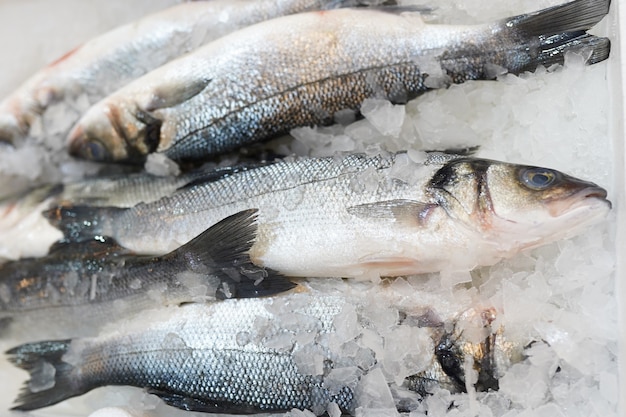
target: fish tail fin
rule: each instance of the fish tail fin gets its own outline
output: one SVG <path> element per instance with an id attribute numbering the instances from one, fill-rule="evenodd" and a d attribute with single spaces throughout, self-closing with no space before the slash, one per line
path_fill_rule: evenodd
<path id="1" fill-rule="evenodd" d="M 53 226 L 57 228 L 64 233 L 64 240 L 72 242 L 88 240 L 98 236 L 107 235 L 106 230 L 107 220 L 119 213 L 127 210 L 126 208 L 82 206 L 78 205 L 76 206 L 61 206 L 44 211 L 42 214 L 48 221 Z"/>
<path id="2" fill-rule="evenodd" d="M 527 36 L 549 36 L 566 32 L 570 32 L 587 31 L 599 22 L 609 12 L 610 0 L 576 0 L 571 2 L 555 6 L 534 12 L 505 19 L 505 26 L 515 28 Z"/>
<path id="3" fill-rule="evenodd" d="M 565 33 L 551 36 L 543 40 L 541 44 L 541 49 L 537 59 L 537 63 L 546 66 L 564 63 L 565 52 L 573 52 L 581 54 L 585 56 L 585 63 L 591 65 L 606 60 L 610 52 L 610 40 L 607 38 L 594 36 L 583 32 L 576 32 L 572 33 Z"/>
<path id="4" fill-rule="evenodd" d="M 30 378 L 24 385 L 15 401 L 15 405 L 12 410 L 32 410 L 52 405 L 81 394 L 87 391 L 79 388 L 76 379 L 72 374 L 74 366 L 62 360 L 63 356 L 68 350 L 71 340 L 49 341 L 23 344 L 7 351 L 9 361 L 18 367 L 29 372 Z"/>
<path id="5" fill-rule="evenodd" d="M 220 282 L 215 295 L 218 299 L 231 298 L 248 298 L 272 295 L 292 289 L 296 285 L 279 273 L 271 269 L 255 265 L 251 260 L 249 252 L 256 238 L 257 228 L 256 220 L 257 214 L 256 208 L 239 212 L 222 220 L 170 254 L 166 255 L 183 261 L 190 270 L 200 272 L 207 271 L 212 276 L 216 276 Z"/>
<path id="6" fill-rule="evenodd" d="M 585 32 L 599 22 L 609 12 L 610 0 L 576 0 L 571 2 L 541 10 L 536 12 L 517 16 L 506 19 L 500 23 L 506 30 L 510 30 L 521 38 L 521 47 L 536 54 L 528 63 L 513 71 L 509 68 L 510 72 L 517 73 L 534 70 L 537 66 L 542 65 L 563 64 L 565 52 L 571 51 L 584 54 L 588 53 L 586 64 L 593 64 L 607 59 L 610 52 L 610 41 L 606 38 L 593 36 Z"/>

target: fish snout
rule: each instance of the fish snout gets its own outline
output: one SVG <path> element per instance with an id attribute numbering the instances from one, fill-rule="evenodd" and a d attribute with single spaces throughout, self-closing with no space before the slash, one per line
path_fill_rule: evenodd
<path id="1" fill-rule="evenodd" d="M 605 189 L 591 182 L 579 181 L 577 185 L 576 189 L 572 189 L 570 194 L 565 198 L 555 198 L 549 202 L 549 211 L 552 216 L 560 216 L 564 214 L 580 208 L 596 208 L 608 212 L 612 207 L 611 201 L 607 199 L 608 194 Z"/>
<path id="2" fill-rule="evenodd" d="M 608 193 L 605 189 L 593 182 L 567 176 L 566 179 L 564 189 L 569 192 L 569 200 L 574 202 L 579 201 L 584 201 L 588 199 L 592 199 L 603 200 L 610 204 L 607 198 Z"/>
<path id="3" fill-rule="evenodd" d="M 608 194 L 606 190 L 601 187 L 597 186 L 593 186 L 586 190 L 583 190 L 582 195 L 583 193 L 585 198 L 591 198 L 606 199 Z"/>
<path id="4" fill-rule="evenodd" d="M 577 193 L 572 197 L 575 199 L 579 199 L 583 201 L 590 199 L 594 199 L 602 201 L 607 204 L 608 204 L 609 208 L 612 208 L 612 203 L 607 198 L 608 194 L 606 190 L 599 186 L 589 182 L 589 186 L 583 189 Z"/>

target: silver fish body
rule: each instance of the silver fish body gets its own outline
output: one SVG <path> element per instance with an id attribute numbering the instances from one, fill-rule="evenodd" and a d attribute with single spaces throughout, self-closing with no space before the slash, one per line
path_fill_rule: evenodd
<path id="1" fill-rule="evenodd" d="M 73 155 L 95 160 L 140 162 L 151 152 L 162 153 L 175 160 L 200 159 L 283 134 L 296 127 L 332 123 L 335 113 L 347 109 L 357 111 L 365 98 L 385 98 L 397 103 L 403 103 L 430 89 L 470 80 L 495 78 L 499 67 L 515 74 L 534 69 L 538 66 L 562 63 L 565 51 L 592 50 L 588 63 L 604 60 L 609 52 L 609 40 L 584 33 L 608 12 L 608 1 L 578 0 L 571 3 L 489 24 L 470 26 L 427 25 L 417 13 L 395 13 L 379 9 L 341 9 L 288 16 L 251 26 L 213 42 L 140 78 L 93 106 L 81 119 L 70 134 L 69 147 Z"/>
<path id="2" fill-rule="evenodd" d="M 31 126 L 53 104 L 66 100 L 73 112 L 79 114 L 66 126 L 67 131 L 88 106 L 77 98 L 86 95 L 88 104 L 92 104 L 136 78 L 169 61 L 221 36 L 254 23 L 282 15 L 322 8 L 329 2 L 316 0 L 215 0 L 207 1 L 189 2 L 169 8 L 115 29 L 97 37 L 69 52 L 34 75 L 0 104 L 0 141 L 14 142 L 29 135 Z"/>
<path id="3" fill-rule="evenodd" d="M 171 194 L 182 187 L 205 175 L 205 170 L 193 170 L 177 176 L 157 176 L 145 172 L 87 177 L 82 179 L 59 184 L 46 185 L 0 200 L 7 207 L 13 204 L 24 206 L 24 210 L 32 210 L 34 205 L 49 200 L 48 205 L 53 206 L 67 204 L 81 204 L 97 206 L 131 207 L 140 203 L 149 203 Z"/>
<path id="4" fill-rule="evenodd" d="M 45 185 L 34 189 L 0 199 L 0 259 L 4 258 L 13 260 L 24 257 L 45 255 L 51 243 L 61 239 L 62 235 L 55 229 L 49 227 L 41 214 L 44 210 L 68 204 L 79 204 L 95 206 L 131 207 L 141 202 L 148 203 L 169 195 L 178 189 L 206 175 L 206 170 L 195 170 L 176 177 L 172 176 L 160 177 L 144 173 L 93 177 L 60 184 Z"/>
<path id="5" fill-rule="evenodd" d="M 170 405 L 189 410 L 209 412 L 244 413 L 287 411 L 293 408 L 311 410 L 319 416 L 333 403 L 344 413 L 354 413 L 355 409 L 368 401 L 368 385 L 382 384 L 383 390 L 402 391 L 415 405 L 425 393 L 418 394 L 409 390 L 428 377 L 464 381 L 464 363 L 469 362 L 471 367 L 496 380 L 511 364 L 522 359 L 522 343 L 507 344 L 501 331 L 482 318 L 485 314 L 481 310 L 461 315 L 466 333 L 472 329 L 483 334 L 482 340 L 470 341 L 463 337 L 463 331 L 452 330 L 459 319 L 454 317 L 445 322 L 423 320 L 422 306 L 413 303 L 408 312 L 389 304 L 384 290 L 376 289 L 376 296 L 343 286 L 345 291 L 321 291 L 308 288 L 303 292 L 263 299 L 227 300 L 219 303 L 190 305 L 151 312 L 149 323 L 139 318 L 120 324 L 96 337 L 59 342 L 45 342 L 23 345 L 8 352 L 13 363 L 25 369 L 35 366 L 53 367 L 57 371 L 41 378 L 34 370 L 27 387 L 48 387 L 37 391 L 26 388 L 17 400 L 17 409 L 27 410 L 47 406 L 103 385 L 129 385 L 144 388 L 160 397 Z M 441 371 L 439 348 L 442 340 L 448 340 L 445 371 Z M 442 380 L 442 385 L 457 393 L 465 390 L 464 382 L 451 386 Z M 384 406 L 403 408 L 408 405 L 392 401 Z M 492 320 L 495 310 L 486 309 Z M 498 355 L 507 360 L 496 361 Z"/>
<path id="6" fill-rule="evenodd" d="M 156 202 L 138 205 L 130 209 L 69 206 L 51 210 L 45 214 L 53 225 L 62 229 L 69 240 L 89 239 L 98 235 L 111 236 L 123 246 L 139 252 L 161 253 L 170 250 L 169 246 L 188 239 L 220 219 L 249 207 L 259 208 L 259 232 L 250 253 L 253 261 L 289 276 L 326 277 L 332 276 L 373 278 L 448 270 L 454 271 L 471 269 L 479 265 L 489 265 L 523 250 L 575 234 L 604 218 L 610 208 L 605 191 L 598 186 L 546 168 L 531 167 L 475 158 L 458 158 L 435 164 L 436 157 L 415 162 L 405 153 L 374 156 L 349 155 L 332 158 L 295 158 L 235 172 L 194 184 Z"/>
<path id="7" fill-rule="evenodd" d="M 56 324 L 64 334 L 79 334 L 79 329 L 87 329 L 93 334 L 101 324 L 150 306 L 173 305 L 194 301 L 203 302 L 222 298 L 253 297 L 275 294 L 292 288 L 293 284 L 271 271 L 251 264 L 248 253 L 256 234 L 255 210 L 247 210 L 224 219 L 194 239 L 172 252 L 162 256 L 136 255 L 105 239 L 77 243 L 57 243 L 46 257 L 21 259 L 0 265 L 0 319 L 10 318 L 17 332 L 41 336 L 49 325 Z M 58 326 L 58 322 L 72 323 L 80 316 L 80 325 Z M 14 323 L 30 322 L 29 326 Z"/>

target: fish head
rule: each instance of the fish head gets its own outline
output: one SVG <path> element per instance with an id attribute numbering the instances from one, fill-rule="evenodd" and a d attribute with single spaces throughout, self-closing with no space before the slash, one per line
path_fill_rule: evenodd
<path id="1" fill-rule="evenodd" d="M 418 374 L 409 377 L 409 388 L 423 395 L 433 392 L 433 388 L 442 388 L 454 393 L 466 392 L 469 385 L 473 386 L 476 391 L 485 392 L 499 389 L 499 380 L 511 366 L 524 360 L 526 343 L 516 339 L 509 339 L 498 317 L 500 312 L 494 307 L 477 306 L 461 313 L 450 322 L 441 324 L 438 328 L 433 328 L 435 340 L 433 360 L 428 368 Z"/>
<path id="2" fill-rule="evenodd" d="M 432 177 L 429 189 L 448 214 L 479 233 L 488 241 L 497 246 L 504 252 L 514 253 L 519 250 L 533 248 L 556 240 L 570 237 L 605 218 L 611 207 L 605 190 L 592 182 L 584 181 L 549 168 L 513 164 L 483 159 L 461 158 L 448 163 Z"/>
<path id="3" fill-rule="evenodd" d="M 158 144 L 161 122 L 147 113 L 139 110 L 131 104 L 123 104 L 119 105 L 100 102 L 92 107 L 77 123 L 73 128 L 68 137 L 68 145 L 70 154 L 76 157 L 101 162 L 115 162 L 144 163 L 147 154 L 155 151 Z"/>

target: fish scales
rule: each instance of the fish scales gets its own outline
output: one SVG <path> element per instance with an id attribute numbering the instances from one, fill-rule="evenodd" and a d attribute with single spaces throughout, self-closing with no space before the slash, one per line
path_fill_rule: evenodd
<path id="1" fill-rule="evenodd" d="M 266 299 L 256 299 L 249 303 L 217 303 L 200 309 L 190 306 L 179 312 L 157 312 L 153 324 L 137 332 L 116 332 L 106 337 L 82 341 L 72 344 L 65 360 L 80 363 L 75 369 L 76 382 L 72 389 L 87 390 L 104 385 L 127 385 L 145 387 L 160 396 L 176 401 L 176 396 L 201 400 L 206 403 L 207 411 L 246 413 L 269 411 L 285 411 L 294 408 L 324 410 L 327 404 L 334 400 L 343 411 L 352 411 L 353 392 L 347 388 L 333 394 L 324 386 L 322 377 L 300 373 L 288 349 L 273 348 L 265 341 L 286 332 L 273 322 L 263 332 L 254 327 L 260 318 L 280 318 L 268 312 L 266 307 L 272 303 Z M 341 302 L 322 300 L 301 311 L 317 323 L 311 331 L 324 333 L 331 330 L 333 323 L 328 321 L 341 309 Z M 238 336 L 244 332 L 257 337 L 243 344 Z"/>
<path id="2" fill-rule="evenodd" d="M 172 194 L 175 190 L 206 175 L 205 170 L 195 170 L 177 176 L 159 177 L 144 173 L 85 178 L 81 180 L 38 187 L 23 193 L 0 199 L 0 258 L 17 259 L 21 257 L 42 256 L 46 254 L 51 243 L 61 238 L 57 230 L 44 227 L 45 219 L 40 215 L 42 211 L 65 204 L 83 204 L 93 206 L 131 207 L 141 202 L 152 202 L 164 196 Z"/>
<path id="3" fill-rule="evenodd" d="M 251 264 L 248 253 L 256 234 L 255 210 L 247 210 L 226 218 L 176 250 L 163 256 L 137 255 L 121 247 L 114 242 L 102 239 L 76 243 L 57 243 L 46 257 L 38 258 L 27 258 L 0 265 L 0 320 L 6 317 L 11 319 L 12 330 L 31 335 L 47 334 L 48 326 L 62 322 L 72 323 L 77 315 L 81 317 L 81 327 L 89 328 L 90 335 L 100 326 L 115 317 L 121 317 L 142 309 L 162 305 L 176 305 L 187 302 L 204 302 L 221 298 L 256 297 L 273 294 L 293 288 L 294 284 L 271 271 Z M 79 334 L 78 326 L 61 327 L 61 334 Z"/>
<path id="4" fill-rule="evenodd" d="M 430 89 L 470 80 L 495 78 L 494 68 L 499 67 L 516 74 L 544 65 L 562 62 L 565 51 L 589 48 L 597 53 L 591 63 L 608 56 L 608 40 L 587 35 L 584 31 L 607 13 L 609 3 L 579 0 L 560 7 L 561 13 L 539 12 L 494 23 L 470 26 L 427 25 L 418 13 L 396 13 L 378 9 L 343 9 L 298 14 L 251 26 L 207 45 L 142 77 L 93 106 L 83 117 L 70 135 L 70 153 L 90 159 L 137 162 L 145 160 L 145 154 L 156 151 L 176 160 L 200 159 L 225 152 L 246 144 L 283 134 L 295 127 L 332 123 L 335 113 L 347 109 L 357 111 L 364 99 L 375 97 L 403 103 Z M 578 20 L 567 14 L 570 8 L 581 15 Z M 553 28 L 542 26 L 549 19 Z M 115 113 L 113 120 L 102 116 Z"/>
<path id="5" fill-rule="evenodd" d="M 395 361 L 407 361 L 397 387 L 415 387 L 423 395 L 420 386 L 429 383 L 434 387 L 439 382 L 454 392 L 464 391 L 463 362 L 472 357 L 478 370 L 491 377 L 521 359 L 522 343 L 504 343 L 504 336 L 487 321 L 482 310 L 463 312 L 464 330 L 481 329 L 486 340 L 470 342 L 463 337 L 463 330 L 454 328 L 458 317 L 452 316 L 447 326 L 440 319 L 421 321 L 423 305 L 400 296 L 406 306 L 389 308 L 383 321 L 373 320 L 394 296 L 388 290 L 347 288 L 334 294 L 305 285 L 305 292 L 264 299 L 232 300 L 209 304 L 190 304 L 178 308 L 151 311 L 149 324 L 139 318 L 115 324 L 96 337 L 67 341 L 26 344 L 9 351 L 13 363 L 26 369 L 34 360 L 46 360 L 57 369 L 52 386 L 39 392 L 24 389 L 16 407 L 23 410 L 44 407 L 104 385 L 128 385 L 145 388 L 173 406 L 195 411 L 246 413 L 309 409 L 318 415 L 325 412 L 331 402 L 335 402 L 343 413 L 353 414 L 359 405 L 361 379 L 370 372 L 382 369 L 389 373 L 398 365 Z M 378 350 L 367 342 L 366 334 L 375 334 L 387 341 L 401 335 L 410 339 L 410 351 L 395 352 L 394 343 L 385 343 Z M 446 363 L 459 365 L 444 372 L 436 355 L 440 338 L 446 341 L 448 356 Z M 316 370 L 307 363 L 312 351 L 322 366 Z M 413 403 L 417 403 L 421 396 L 409 391 Z M 492 319 L 496 310 L 486 309 Z M 346 325 L 355 327 L 345 335 Z M 360 362 L 368 356 L 373 359 L 366 363 Z M 37 374 L 30 377 L 37 383 Z M 460 383 L 449 382 L 451 377 Z M 402 407 L 400 398 L 396 406 Z"/>
<path id="6" fill-rule="evenodd" d="M 349 155 L 326 158 L 293 158 L 254 168 L 241 170 L 210 181 L 194 183 L 170 196 L 149 204 L 141 204 L 129 209 L 70 206 L 50 211 L 45 214 L 54 226 L 61 228 L 68 239 L 79 240 L 101 235 L 114 237 L 122 246 L 141 252 L 161 253 L 205 229 L 217 220 L 248 207 L 259 208 L 259 226 L 257 238 L 250 252 L 252 261 L 291 276 L 333 276 L 356 277 L 393 276 L 444 270 L 467 270 L 479 265 L 486 265 L 525 249 L 575 233 L 586 225 L 599 221 L 610 208 L 605 191 L 594 184 L 579 180 L 549 169 L 511 164 L 474 158 L 451 159 L 442 165 L 413 162 L 406 153 L 373 156 Z M 155 239 L 143 239 L 147 234 Z M 533 183 L 542 179 L 545 183 Z"/>
<path id="7" fill-rule="evenodd" d="M 157 176 L 146 173 L 136 173 L 103 177 L 92 177 L 63 184 L 58 194 L 51 193 L 57 204 L 65 202 L 74 203 L 79 202 L 96 206 L 106 206 L 131 207 L 142 202 L 152 202 L 164 196 L 171 194 L 179 188 L 202 176 L 204 172 L 196 170 L 185 173 L 178 176 Z"/>
<path id="8" fill-rule="evenodd" d="M 73 102 L 81 95 L 86 95 L 90 105 L 136 78 L 165 63 L 202 45 L 240 28 L 278 16 L 329 7 L 338 7 L 344 5 L 342 1 L 333 2 L 314 0 L 212 0 L 186 3 L 172 7 L 110 31 L 95 38 L 69 52 L 34 75 L 0 104 L 0 141 L 15 142 L 29 135 L 31 126 L 52 104 L 62 101 Z M 86 110 L 83 103 L 71 103 L 82 111 Z M 67 125 L 65 134 L 72 125 Z"/>
<path id="9" fill-rule="evenodd" d="M 337 160 L 328 158 L 318 160 L 303 158 L 246 171 L 195 187 L 190 188 L 153 204 L 139 205 L 127 211 L 117 211 L 101 218 L 103 235 L 115 236 L 122 245 L 140 251 L 155 249 L 159 251 L 185 237 L 207 221 L 245 207 L 259 207 L 259 233 L 251 252 L 252 259 L 261 264 L 268 263 L 268 257 L 278 260 L 284 273 L 291 276 L 322 275 L 341 275 L 347 271 L 332 271 L 336 267 L 361 269 L 358 265 L 348 265 L 373 250 L 366 248 L 369 240 L 384 241 L 388 238 L 388 232 L 380 227 L 390 221 L 374 222 L 355 218 L 346 211 L 347 207 L 369 202 L 405 197 L 423 200 L 424 195 L 420 186 L 411 187 L 387 177 L 387 170 L 393 162 L 393 158 L 383 157 L 368 158 L 361 156 L 351 156 Z M 321 265 L 314 260 L 311 265 L 302 264 L 308 271 L 294 270 L 282 260 L 298 258 L 301 251 L 314 251 L 328 261 L 328 267 L 320 269 Z M 373 184 L 371 190 L 361 190 L 358 182 L 366 178 Z M 147 242 L 141 237 L 147 234 L 160 237 L 155 241 Z M 353 240 L 353 247 L 339 250 L 346 240 Z M 319 230 L 336 230 L 333 234 L 319 233 Z M 423 185 L 429 178 L 425 175 L 421 180 Z M 394 229 L 399 235 L 406 235 L 400 230 Z M 155 214 L 160 220 L 155 222 Z M 351 274 L 361 274 L 356 270 Z"/>

